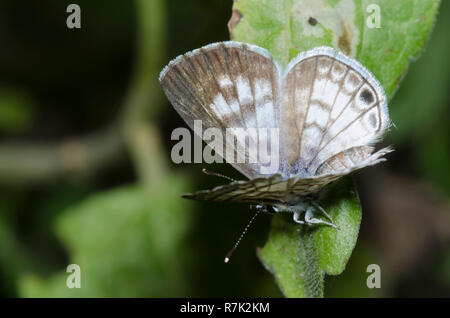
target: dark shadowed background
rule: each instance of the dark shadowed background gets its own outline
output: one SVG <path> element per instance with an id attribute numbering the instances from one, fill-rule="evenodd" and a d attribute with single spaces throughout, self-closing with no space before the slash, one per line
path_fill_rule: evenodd
<path id="1" fill-rule="evenodd" d="M 272 277 L 263 267 L 255 255 L 256 247 L 264 245 L 270 222 L 270 215 L 259 216 L 228 265 L 223 264 L 223 258 L 251 217 L 253 212 L 246 205 L 189 202 L 180 198 L 179 194 L 222 184 L 223 180 L 200 173 L 203 167 L 240 179 L 239 173 L 228 165 L 174 164 L 170 158 L 172 129 L 186 126 L 163 95 L 157 79 L 160 69 L 177 55 L 209 43 L 228 39 L 227 22 L 231 15 L 232 1 L 184 0 L 158 1 L 77 1 L 81 8 L 81 29 L 68 29 L 66 8 L 71 1 L 23 1 L 1 0 L 0 9 L 0 295 L 6 297 L 92 297 L 251 296 L 282 296 Z M 396 128 L 392 129 L 383 144 L 392 144 L 396 151 L 388 156 L 388 162 L 366 169 L 355 176 L 363 209 L 363 217 L 358 242 L 345 272 L 340 276 L 326 278 L 325 296 L 345 297 L 450 296 L 450 98 L 448 92 L 450 81 L 450 2 L 443 0 L 436 26 L 420 59 L 413 64 L 389 106 Z M 380 264 L 382 273 L 382 289 L 367 289 L 368 264 Z M 80 264 L 82 289 L 68 289 L 66 268 L 70 263 Z"/>

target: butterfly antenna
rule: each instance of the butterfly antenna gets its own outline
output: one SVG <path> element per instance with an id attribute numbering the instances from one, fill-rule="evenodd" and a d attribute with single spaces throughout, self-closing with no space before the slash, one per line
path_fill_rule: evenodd
<path id="1" fill-rule="evenodd" d="M 208 175 L 220 177 L 227 179 L 233 182 L 236 181 L 236 180 L 227 176 L 223 175 L 219 173 L 213 172 L 206 169 L 202 169 L 202 172 Z"/>
<path id="2" fill-rule="evenodd" d="M 228 263 L 233 253 L 236 249 L 243 237 L 246 233 L 248 229 L 251 225 L 256 217 L 259 213 L 261 211 L 257 210 L 256 212 L 250 220 L 246 227 L 244 229 L 240 236 L 233 247 L 231 249 L 226 255 L 225 259 L 224 260 L 225 263 Z"/>

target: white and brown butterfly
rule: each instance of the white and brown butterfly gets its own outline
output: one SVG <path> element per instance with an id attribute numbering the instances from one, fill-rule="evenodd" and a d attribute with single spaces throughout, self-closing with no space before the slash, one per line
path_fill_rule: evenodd
<path id="1" fill-rule="evenodd" d="M 262 163 L 230 163 L 250 180 L 236 181 L 212 189 L 184 195 L 183 197 L 196 200 L 242 202 L 256 205 L 259 209 L 270 212 L 293 211 L 294 221 L 301 224 L 326 224 L 334 227 L 333 221 L 313 198 L 323 187 L 349 173 L 385 160 L 383 156 L 392 150 L 388 147 L 374 153 L 374 144 L 379 140 L 390 125 L 386 96 L 382 87 L 373 74 L 357 61 L 329 47 L 318 47 L 299 54 L 283 69 L 264 48 L 244 43 L 231 41 L 211 44 L 180 56 L 169 63 L 160 73 L 160 82 L 167 97 L 186 123 L 193 129 L 194 120 L 201 119 L 206 128 L 215 127 L 224 131 L 228 128 L 279 128 L 279 152 L 280 164 L 276 173 L 269 175 L 261 174 Z M 329 218 L 330 223 L 314 216 L 317 210 Z M 233 143 L 234 151 L 238 152 L 243 145 Z M 261 142 L 266 136 L 249 136 Z"/>

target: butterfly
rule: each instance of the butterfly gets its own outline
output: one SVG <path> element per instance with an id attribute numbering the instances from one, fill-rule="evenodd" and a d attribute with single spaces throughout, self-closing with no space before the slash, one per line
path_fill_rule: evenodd
<path id="1" fill-rule="evenodd" d="M 209 201 L 248 203 L 265 212 L 292 212 L 294 221 L 300 224 L 322 224 L 335 227 L 332 219 L 317 202 L 317 195 L 325 186 L 350 173 L 385 160 L 384 156 L 393 150 L 388 147 L 375 152 L 374 144 L 380 140 L 391 124 L 388 112 L 386 96 L 382 87 L 374 75 L 357 61 L 329 47 L 317 47 L 299 54 L 283 69 L 267 50 L 254 45 L 231 41 L 210 44 L 175 58 L 161 71 L 159 79 L 166 96 L 184 121 L 193 129 L 195 120 L 201 120 L 205 127 L 214 127 L 224 131 L 228 128 L 275 128 L 279 130 L 279 147 L 270 149 L 269 156 L 276 156 L 280 158 L 276 172 L 269 175 L 261 173 L 264 162 L 230 162 L 232 166 L 246 176 L 249 180 L 237 181 L 210 189 L 183 195 L 184 198 Z M 247 140 L 226 145 L 233 148 L 235 154 L 248 144 Z M 259 142 L 267 142 L 270 136 L 257 133 L 249 136 Z M 316 217 L 317 212 L 324 214 L 329 221 Z M 249 159 L 247 152 L 244 158 Z"/>

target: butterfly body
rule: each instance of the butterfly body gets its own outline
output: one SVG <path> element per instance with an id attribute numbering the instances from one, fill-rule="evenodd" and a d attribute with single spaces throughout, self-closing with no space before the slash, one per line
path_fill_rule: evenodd
<path id="1" fill-rule="evenodd" d="M 219 147 L 214 148 L 218 154 L 250 180 L 236 181 L 229 184 L 183 196 L 191 199 L 224 202 L 242 202 L 257 205 L 262 211 L 271 205 L 277 212 L 286 211 L 294 213 L 294 222 L 311 224 L 326 223 L 314 217 L 314 212 L 319 211 L 327 216 L 326 212 L 313 199 L 325 186 L 349 173 L 385 160 L 383 156 L 392 150 L 388 147 L 375 152 L 373 145 L 379 140 L 390 125 L 387 102 L 383 89 L 372 73 L 358 62 L 329 47 L 318 47 L 299 54 L 283 69 L 265 49 L 249 44 L 230 41 L 211 44 L 178 57 L 169 63 L 161 72 L 160 81 L 166 95 L 176 110 L 192 129 L 196 120 L 201 120 L 206 128 L 217 128 L 222 131 L 232 128 L 236 138 L 222 143 L 227 147 L 231 147 L 233 157 Z M 252 144 L 267 146 L 265 156 L 245 150 Z M 244 156 L 244 162 L 232 161 L 238 155 Z M 264 133 L 264 129 L 276 129 L 276 134 Z M 239 135 L 244 129 L 246 133 L 245 138 Z M 210 140 L 211 144 L 217 146 L 216 140 Z"/>

